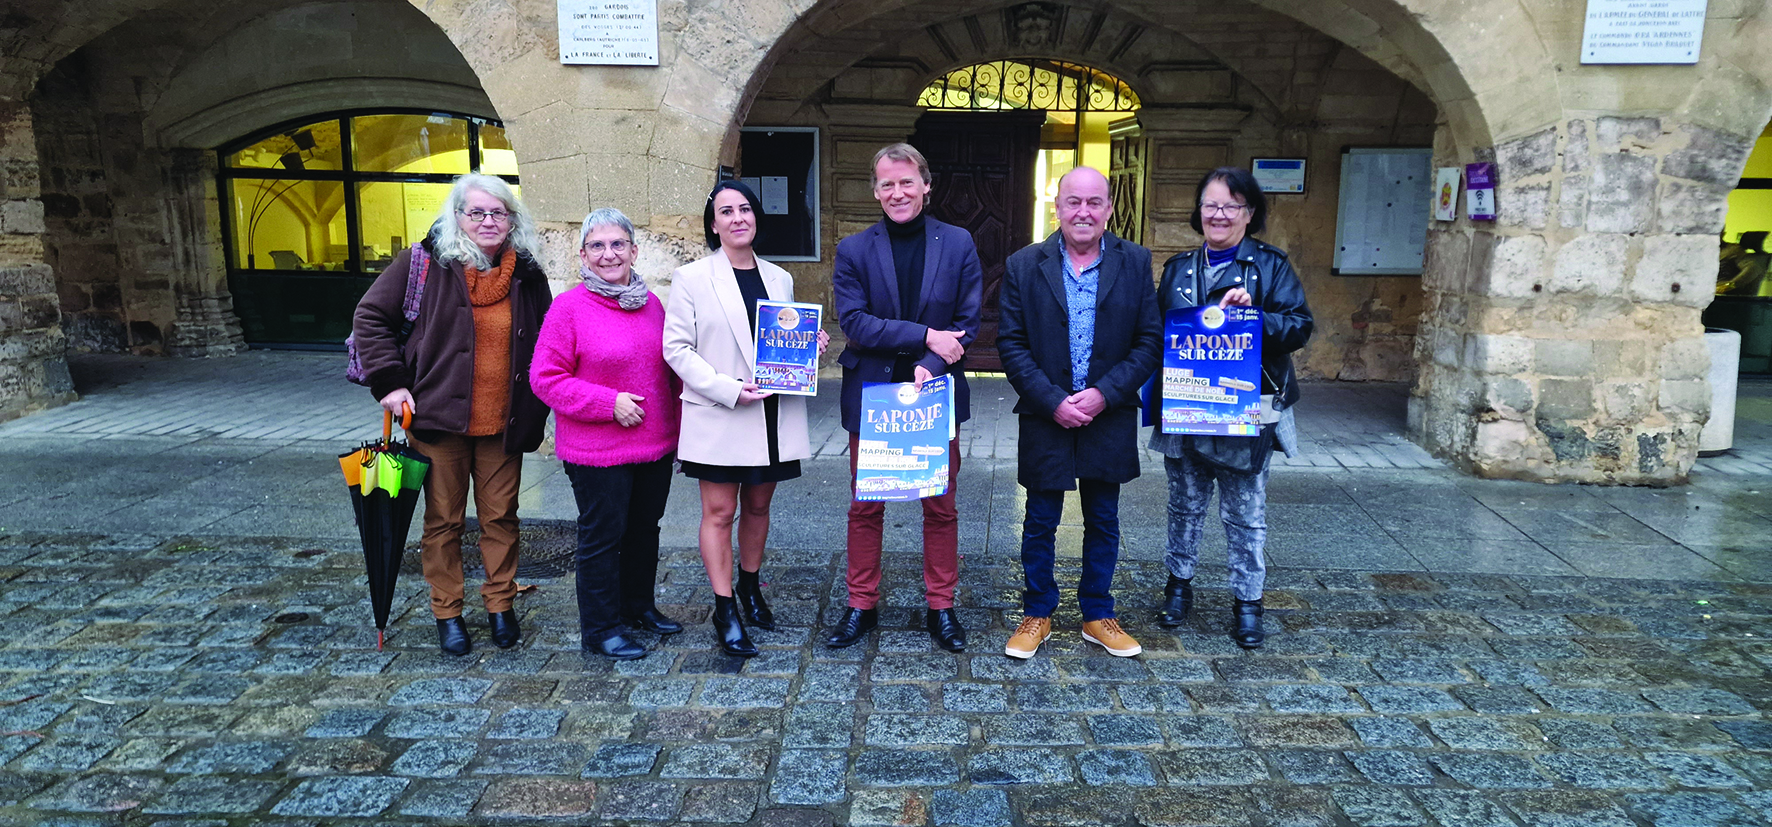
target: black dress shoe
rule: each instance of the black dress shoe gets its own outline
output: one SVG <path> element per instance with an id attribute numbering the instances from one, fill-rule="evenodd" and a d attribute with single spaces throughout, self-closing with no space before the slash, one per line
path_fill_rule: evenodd
<path id="1" fill-rule="evenodd" d="M 648 651 L 617 630 L 598 639 L 586 641 L 583 646 L 583 650 L 618 660 L 631 660 L 645 657 Z"/>
<path id="2" fill-rule="evenodd" d="M 877 609 L 858 609 L 850 607 L 827 638 L 826 645 L 832 648 L 844 648 L 855 644 L 861 640 L 871 631 L 877 627 Z"/>
<path id="3" fill-rule="evenodd" d="M 929 608 L 926 615 L 926 627 L 932 637 L 941 648 L 950 652 L 963 652 L 966 644 L 965 632 L 961 625 L 953 608 L 937 610 Z"/>
<path id="4" fill-rule="evenodd" d="M 438 631 L 441 651 L 446 654 L 456 656 L 467 655 L 471 650 L 472 646 L 465 624 L 460 616 L 436 620 Z"/>
<path id="5" fill-rule="evenodd" d="M 1158 624 L 1165 628 L 1175 628 L 1184 624 L 1190 611 L 1193 600 L 1193 592 L 1191 586 L 1191 579 L 1182 579 L 1169 574 L 1165 588 L 1165 598 L 1159 613 Z"/>
<path id="6" fill-rule="evenodd" d="M 683 626 L 660 612 L 653 606 L 640 613 L 624 617 L 624 622 L 627 626 L 661 635 L 673 635 L 683 631 Z"/>
<path id="7" fill-rule="evenodd" d="M 758 653 L 758 649 L 750 639 L 745 629 L 734 597 L 716 595 L 712 622 L 722 650 L 729 655 L 739 657 L 755 657 Z"/>
<path id="8" fill-rule="evenodd" d="M 1231 636 L 1238 645 L 1245 649 L 1255 649 L 1261 647 L 1265 639 L 1265 634 L 1262 624 L 1263 606 L 1261 600 L 1251 601 L 1235 600 L 1233 607 L 1234 629 Z"/>
<path id="9" fill-rule="evenodd" d="M 744 623 L 750 627 L 766 630 L 775 630 L 773 616 L 760 591 L 759 572 L 747 572 L 740 567 L 735 595 L 740 605 Z"/>
<path id="10" fill-rule="evenodd" d="M 509 649 L 518 643 L 520 636 L 520 627 L 515 609 L 508 609 L 501 612 L 488 614 L 491 631 L 491 640 L 499 649 Z"/>

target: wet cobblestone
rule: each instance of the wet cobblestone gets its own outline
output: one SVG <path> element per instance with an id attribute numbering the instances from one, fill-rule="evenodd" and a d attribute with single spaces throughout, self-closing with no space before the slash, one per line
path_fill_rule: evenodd
<path id="1" fill-rule="evenodd" d="M 477 652 L 460 660 L 437 655 L 420 578 L 403 579 L 386 652 L 375 652 L 359 589 L 361 555 L 345 540 L 300 558 L 317 543 L 223 538 L 134 541 L 0 534 L 0 798 L 0 823 L 165 826 L 471 824 L 561 819 L 576 823 L 1292 825 L 1772 825 L 1772 681 L 1772 588 L 1742 583 L 1275 570 L 1266 649 L 1246 654 L 1223 638 L 1223 586 L 1200 582 L 1202 614 L 1172 635 L 1149 620 L 1163 572 L 1153 561 L 1125 560 L 1119 579 L 1122 620 L 1148 651 L 1133 661 L 1101 657 L 1062 618 L 1052 643 L 1026 664 L 997 653 L 1018 617 L 1014 609 L 971 610 L 973 651 L 957 656 L 931 650 L 914 606 L 891 606 L 884 629 L 850 651 L 826 651 L 812 626 L 784 624 L 750 663 L 715 655 L 705 625 L 694 625 L 640 662 L 614 664 L 577 655 L 570 584 L 550 580 L 520 602 L 527 638 L 516 651 L 493 651 L 471 606 Z M 841 603 L 841 553 L 794 552 L 794 574 L 776 597 L 780 615 L 807 625 Z M 691 583 L 666 613 L 695 618 L 705 596 L 693 550 L 670 551 L 662 579 Z M 978 553 L 965 562 L 970 587 L 1012 594 L 1019 571 L 1014 557 Z M 900 557 L 886 580 L 916 583 L 915 558 Z M 289 625 L 271 619 L 298 609 L 309 618 Z"/>

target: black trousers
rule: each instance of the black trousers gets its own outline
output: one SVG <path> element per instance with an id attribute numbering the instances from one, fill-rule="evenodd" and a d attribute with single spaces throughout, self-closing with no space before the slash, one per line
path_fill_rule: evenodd
<path id="1" fill-rule="evenodd" d="M 601 467 L 563 463 L 571 482 L 579 512 L 577 523 L 576 584 L 582 642 L 597 641 L 620 628 L 623 615 L 635 615 L 653 607 L 661 522 L 671 484 L 672 462 L 671 456 L 653 462 Z"/>

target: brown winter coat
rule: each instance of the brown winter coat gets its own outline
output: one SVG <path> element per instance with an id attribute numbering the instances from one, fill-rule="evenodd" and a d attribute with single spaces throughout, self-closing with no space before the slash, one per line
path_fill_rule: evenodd
<path id="1" fill-rule="evenodd" d="M 421 432 L 460 434 L 468 431 L 473 380 L 475 325 L 461 263 L 444 264 L 433 256 L 418 316 L 403 352 L 396 346 L 411 259 L 411 250 L 405 250 L 385 269 L 358 303 L 352 329 L 372 394 L 379 399 L 400 388 L 408 388 L 414 397 L 413 430 Z M 544 273 L 531 259 L 520 254 L 512 277 L 510 399 L 503 446 L 508 453 L 534 452 L 543 438 L 548 409 L 533 395 L 528 376 L 538 330 L 553 297 Z"/>

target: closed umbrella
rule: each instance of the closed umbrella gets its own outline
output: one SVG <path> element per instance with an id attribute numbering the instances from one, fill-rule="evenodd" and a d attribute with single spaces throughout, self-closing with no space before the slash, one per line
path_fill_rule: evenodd
<path id="1" fill-rule="evenodd" d="M 348 486 L 364 552 L 373 614 L 378 634 L 378 650 L 382 647 L 406 537 L 410 529 L 422 485 L 430 464 L 429 459 L 405 443 L 392 438 L 392 413 L 384 411 L 384 433 L 381 441 L 366 443 L 340 457 L 340 466 Z M 411 414 L 409 408 L 403 412 L 402 426 L 409 427 Z"/>

